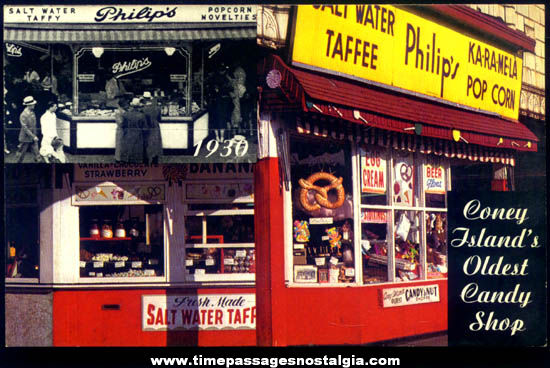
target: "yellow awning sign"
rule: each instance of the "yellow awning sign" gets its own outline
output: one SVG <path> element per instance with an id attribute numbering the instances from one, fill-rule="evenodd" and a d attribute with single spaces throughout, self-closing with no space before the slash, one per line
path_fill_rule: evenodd
<path id="1" fill-rule="evenodd" d="M 294 65 L 342 76 L 361 81 L 373 82 L 391 86 L 407 92 L 411 92 L 477 109 L 496 113 L 509 118 L 518 119 L 521 83 L 522 59 L 508 52 L 394 6 L 392 5 L 298 5 L 292 56 Z"/>

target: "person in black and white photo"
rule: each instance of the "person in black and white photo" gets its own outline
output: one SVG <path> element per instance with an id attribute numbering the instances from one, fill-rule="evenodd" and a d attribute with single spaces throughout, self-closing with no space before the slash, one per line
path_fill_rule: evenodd
<path id="1" fill-rule="evenodd" d="M 25 107 L 20 116 L 20 121 L 21 129 L 19 135 L 19 147 L 17 151 L 15 159 L 17 163 L 21 163 L 23 160 L 26 153 L 30 148 L 34 155 L 36 162 L 43 162 L 39 151 L 38 144 L 39 138 L 37 134 L 37 121 L 35 111 L 36 101 L 33 96 L 28 96 L 23 99 L 23 104 Z"/>
<path id="2" fill-rule="evenodd" d="M 54 162 L 65 163 L 66 161 L 65 155 L 63 151 L 63 143 L 60 139 L 57 132 L 57 117 L 55 113 L 57 109 L 57 104 L 53 101 L 48 101 L 46 110 L 40 119 L 40 124 L 42 132 L 42 137 L 40 149 L 40 153 L 46 163 L 50 163 Z"/>
<path id="3" fill-rule="evenodd" d="M 161 133 L 159 124 L 160 118 L 160 110 L 157 101 L 152 97 L 151 92 L 145 91 L 143 94 L 143 104 L 144 102 L 143 111 L 147 120 L 147 127 L 144 139 L 146 163 L 150 164 L 153 163 L 158 163 L 160 158 L 163 154 Z"/>
<path id="4" fill-rule="evenodd" d="M 120 151 L 121 161 L 127 163 L 143 163 L 144 155 L 144 129 L 147 125 L 147 119 L 145 115 L 141 110 L 143 105 L 138 97 L 135 97 L 131 100 L 128 111 L 122 114 L 122 135 Z"/>

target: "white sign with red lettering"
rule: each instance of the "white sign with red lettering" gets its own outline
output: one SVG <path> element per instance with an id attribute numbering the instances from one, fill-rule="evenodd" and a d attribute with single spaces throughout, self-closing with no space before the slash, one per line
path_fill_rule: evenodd
<path id="1" fill-rule="evenodd" d="M 423 182 L 425 192 L 430 193 L 445 194 L 445 170 L 443 166 L 439 166 L 425 165 L 424 168 Z"/>
<path id="2" fill-rule="evenodd" d="M 381 156 L 383 154 L 372 151 L 365 151 L 361 150 L 361 193 L 375 193 L 382 194 L 386 193 L 386 160 Z"/>
<path id="3" fill-rule="evenodd" d="M 255 294 L 202 294 L 200 295 L 142 295 L 142 330 L 147 331 L 180 330 L 229 330 L 256 329 L 256 313 Z"/>

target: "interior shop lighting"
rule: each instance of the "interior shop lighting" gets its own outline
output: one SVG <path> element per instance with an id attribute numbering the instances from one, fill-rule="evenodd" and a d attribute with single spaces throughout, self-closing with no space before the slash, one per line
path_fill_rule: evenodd
<path id="1" fill-rule="evenodd" d="M 93 55 L 97 58 L 100 58 L 104 52 L 104 48 L 102 47 L 93 47 L 92 50 Z"/>
<path id="2" fill-rule="evenodd" d="M 173 47 L 165 47 L 164 49 L 165 53 L 169 56 L 171 56 L 175 53 L 176 49 Z"/>

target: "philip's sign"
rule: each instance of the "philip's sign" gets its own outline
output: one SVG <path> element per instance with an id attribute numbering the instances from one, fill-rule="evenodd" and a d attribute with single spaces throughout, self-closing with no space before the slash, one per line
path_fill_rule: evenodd
<path id="1" fill-rule="evenodd" d="M 433 98 L 499 114 L 506 117 L 517 119 L 518 115 L 522 75 L 522 59 L 512 54 L 396 7 L 388 5 L 308 5 L 298 6 L 292 55 L 293 65 L 349 77 L 356 80 L 379 83 L 395 87 L 405 92 L 419 93 Z"/>

